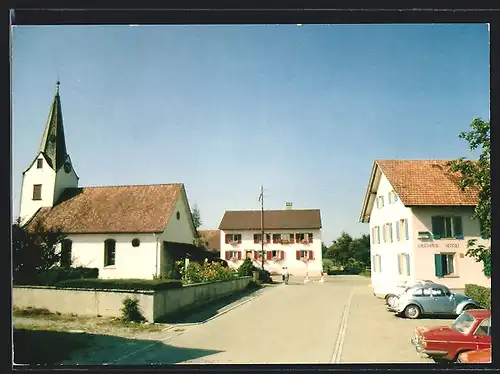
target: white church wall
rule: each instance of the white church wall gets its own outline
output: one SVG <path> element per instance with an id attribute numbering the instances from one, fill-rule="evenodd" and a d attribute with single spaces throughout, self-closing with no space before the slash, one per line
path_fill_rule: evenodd
<path id="1" fill-rule="evenodd" d="M 158 236 L 154 236 L 153 233 L 131 234 L 71 234 L 66 237 L 72 241 L 72 252 L 73 266 L 81 266 L 99 268 L 99 278 L 106 279 L 129 278 L 148 279 L 152 279 L 157 272 L 157 265 L 159 268 L 159 262 L 157 262 L 157 240 Z M 115 253 L 115 264 L 111 266 L 104 266 L 105 254 L 105 240 L 112 239 L 116 240 Z M 132 240 L 133 238 L 138 238 L 141 244 L 137 247 L 132 247 Z M 160 247 L 158 242 L 158 252 Z"/>

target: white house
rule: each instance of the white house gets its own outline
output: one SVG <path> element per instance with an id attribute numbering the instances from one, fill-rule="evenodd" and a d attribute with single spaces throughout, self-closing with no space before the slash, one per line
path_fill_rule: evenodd
<path id="1" fill-rule="evenodd" d="M 466 255 L 468 239 L 477 239 L 479 244 L 489 245 L 489 241 L 482 239 L 480 233 L 480 222 L 471 218 L 478 199 L 477 190 L 470 189 L 463 191 L 457 186 L 458 176 L 448 172 L 447 161 L 441 160 L 376 160 L 373 166 L 362 208 L 360 221 L 369 223 L 371 238 L 372 286 L 376 295 L 382 295 L 389 286 L 400 281 L 420 279 L 430 280 L 454 288 L 464 288 L 467 283 L 490 286 L 491 282 L 482 272 L 482 265 Z"/>
<path id="2" fill-rule="evenodd" d="M 126 186 L 78 187 L 78 180 L 66 148 L 58 81 L 58 87 L 56 92 L 40 147 L 35 158 L 23 175 L 20 208 L 20 217 L 23 224 L 31 231 L 41 228 L 60 228 L 67 236 L 61 247 L 63 254 L 63 266 L 67 265 L 69 258 L 73 259 L 74 265 L 99 268 L 100 278 L 138 278 L 149 279 L 163 274 L 171 269 L 172 261 L 180 256 L 179 251 L 186 253 L 198 251 L 192 244 L 196 234 L 185 189 L 183 184 L 140 185 Z"/>
<path id="3" fill-rule="evenodd" d="M 288 210 L 265 210 L 263 215 L 265 236 L 264 241 L 265 259 L 264 268 L 272 273 L 280 273 L 283 266 L 287 266 L 291 275 L 298 276 L 320 276 L 322 271 L 321 234 L 321 221 L 320 210 L 315 209 L 305 210 L 286 209 Z M 245 258 L 251 258 L 256 266 L 261 267 L 262 261 L 261 253 L 262 247 L 261 210 L 254 211 L 226 211 L 219 226 L 221 233 L 221 258 L 226 259 L 231 267 L 238 268 Z"/>

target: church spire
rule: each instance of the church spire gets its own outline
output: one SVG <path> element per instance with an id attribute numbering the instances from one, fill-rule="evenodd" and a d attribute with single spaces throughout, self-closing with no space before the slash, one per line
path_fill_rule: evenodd
<path id="1" fill-rule="evenodd" d="M 61 168 L 66 160 L 67 156 L 62 114 L 61 103 L 59 92 L 60 81 L 57 81 L 56 86 L 56 91 L 49 115 L 45 130 L 44 132 L 39 151 L 43 152 L 48 162 L 53 169 L 57 171 Z"/>

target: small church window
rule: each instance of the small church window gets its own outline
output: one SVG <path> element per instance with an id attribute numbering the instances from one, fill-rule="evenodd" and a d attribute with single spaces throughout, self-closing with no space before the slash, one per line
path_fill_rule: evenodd
<path id="1" fill-rule="evenodd" d="M 177 211 L 176 216 L 177 220 L 181 219 L 180 218 L 180 213 L 181 212 Z"/>
<path id="2" fill-rule="evenodd" d="M 138 247 L 140 244 L 140 240 L 138 238 L 134 238 L 132 241 L 132 246 L 134 247 Z"/>
<path id="3" fill-rule="evenodd" d="M 39 158 L 41 159 L 37 159 L 37 169 L 41 169 L 43 166 L 43 159 Z"/>
<path id="4" fill-rule="evenodd" d="M 61 246 L 61 254 L 60 263 L 61 267 L 68 268 L 71 266 L 72 250 L 72 241 L 68 239 L 66 239 L 62 241 Z"/>
<path id="5" fill-rule="evenodd" d="M 116 241 L 112 239 L 107 239 L 104 243 L 104 256 L 105 254 L 104 262 L 104 266 L 111 266 L 115 265 L 115 255 Z"/>
<path id="6" fill-rule="evenodd" d="M 41 200 L 41 192 L 42 186 L 41 184 L 37 184 L 33 186 L 33 200 Z"/>

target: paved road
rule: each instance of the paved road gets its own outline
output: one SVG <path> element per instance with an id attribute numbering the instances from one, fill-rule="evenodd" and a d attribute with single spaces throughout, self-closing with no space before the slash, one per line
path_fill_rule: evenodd
<path id="1" fill-rule="evenodd" d="M 417 355 L 409 340 L 415 326 L 447 324 L 451 321 L 434 319 L 413 321 L 396 317 L 385 310 L 383 301 L 372 296 L 368 279 L 356 276 L 331 276 L 323 283 L 312 282 L 307 284 L 297 281 L 287 285 L 280 284 L 267 287 L 245 303 L 203 324 L 179 325 L 154 337 L 155 341 L 149 340 L 147 344 L 131 341 L 112 350 L 88 353 L 67 363 L 125 364 L 218 363 L 370 363 L 419 362 L 433 362 Z"/>

